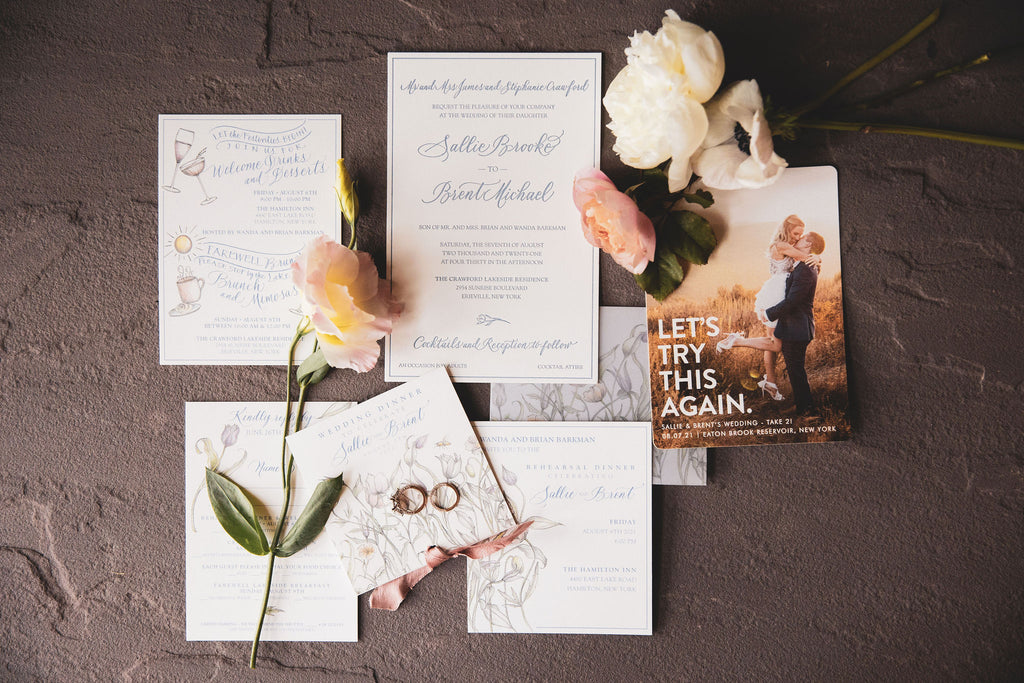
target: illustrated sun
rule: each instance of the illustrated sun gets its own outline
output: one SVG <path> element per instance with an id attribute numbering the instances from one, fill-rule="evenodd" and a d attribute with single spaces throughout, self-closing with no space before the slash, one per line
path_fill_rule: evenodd
<path id="1" fill-rule="evenodd" d="M 180 262 L 191 262 L 196 254 L 192 253 L 200 246 L 205 239 L 204 237 L 198 237 L 195 235 L 196 229 L 194 225 L 189 227 L 180 227 L 176 232 L 167 234 L 165 257 L 176 256 Z"/>

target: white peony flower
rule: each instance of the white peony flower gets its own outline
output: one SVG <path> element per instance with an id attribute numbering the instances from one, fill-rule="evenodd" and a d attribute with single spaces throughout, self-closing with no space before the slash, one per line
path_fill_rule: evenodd
<path id="1" fill-rule="evenodd" d="M 674 11 L 668 10 L 661 29 L 654 36 L 647 31 L 631 36 L 631 47 L 626 49 L 627 64 L 609 86 L 603 101 L 611 119 L 608 127 L 616 136 L 614 150 L 625 164 L 641 169 L 652 168 L 671 158 L 668 174 L 670 191 L 682 190 L 690 180 L 690 157 L 698 149 L 708 130 L 707 114 L 701 104 L 711 98 L 721 83 L 725 67 L 722 47 L 714 34 L 681 19 Z"/>
<path id="2" fill-rule="evenodd" d="M 774 152 L 771 131 L 765 119 L 763 101 L 756 80 L 734 82 L 706 105 L 709 122 L 708 131 L 699 151 L 692 158 L 693 168 L 708 188 L 726 190 L 763 187 L 774 183 L 788 164 Z"/>

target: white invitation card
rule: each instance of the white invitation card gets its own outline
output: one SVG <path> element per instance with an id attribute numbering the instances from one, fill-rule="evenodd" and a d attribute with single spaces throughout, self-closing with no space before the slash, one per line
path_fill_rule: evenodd
<path id="1" fill-rule="evenodd" d="M 333 188 L 341 145 L 341 119 L 339 115 L 160 115 L 159 120 L 159 285 L 160 363 L 165 364 L 285 364 L 288 345 L 301 316 L 299 296 L 292 283 L 290 266 L 308 241 L 321 234 L 340 239 L 341 220 Z"/>
<path id="2" fill-rule="evenodd" d="M 498 421 L 647 421 L 651 419 L 650 378 L 647 367 L 647 327 L 645 307 L 600 307 L 599 380 L 596 384 L 492 384 L 490 394 L 490 419 Z M 652 456 L 653 483 L 668 485 L 705 485 L 707 478 L 707 448 L 660 449 L 654 446 Z"/>
<path id="3" fill-rule="evenodd" d="M 289 436 L 288 442 L 303 473 L 316 479 L 343 474 L 345 485 L 334 513 L 326 527 L 356 592 L 360 594 L 425 565 L 425 553 L 433 544 L 449 550 L 481 541 L 515 525 L 504 497 L 446 371 L 442 367 L 352 408 L 340 416 Z"/>
<path id="4" fill-rule="evenodd" d="M 285 404 L 271 402 L 193 403 L 186 403 L 185 437 L 186 487 L 186 639 L 190 641 L 250 641 L 253 637 L 266 578 L 268 557 L 253 555 L 243 549 L 223 530 L 213 512 L 205 485 L 205 469 L 208 464 L 246 490 L 258 502 L 253 505 L 268 538 L 272 537 L 283 499 L 280 456 Z M 295 556 L 277 559 L 262 641 L 357 641 L 357 600 L 329 538 L 322 534 Z M 293 492 L 289 515 L 291 522 L 298 517 L 318 482 L 293 469 Z M 307 403 L 303 422 L 313 425 L 348 408 L 348 403 Z"/>
<path id="5" fill-rule="evenodd" d="M 476 424 L 480 440 L 496 468 L 512 505 L 522 520 L 535 519 L 525 539 L 483 559 L 468 562 L 468 630 L 472 632 L 585 633 L 649 635 L 652 631 L 651 468 L 650 464 L 651 432 L 649 423 L 618 423 L 489 422 Z"/>
<path id="6" fill-rule="evenodd" d="M 388 276 L 405 309 L 386 342 L 385 376 L 388 381 L 405 381 L 439 365 L 448 367 L 455 381 L 594 382 L 597 370 L 598 252 L 583 239 L 579 214 L 572 201 L 572 178 L 579 169 L 597 165 L 600 157 L 601 54 L 395 53 L 389 55 L 388 92 L 388 189 L 387 206 Z"/>

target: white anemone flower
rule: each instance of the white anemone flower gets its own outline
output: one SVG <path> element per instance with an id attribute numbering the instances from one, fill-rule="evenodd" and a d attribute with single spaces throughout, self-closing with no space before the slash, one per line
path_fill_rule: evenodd
<path id="1" fill-rule="evenodd" d="M 708 131 L 699 151 L 692 158 L 693 169 L 708 188 L 726 190 L 763 187 L 775 183 L 788 163 L 774 152 L 771 131 L 765 119 L 763 100 L 756 80 L 745 80 L 731 84 L 706 105 L 709 123 Z"/>

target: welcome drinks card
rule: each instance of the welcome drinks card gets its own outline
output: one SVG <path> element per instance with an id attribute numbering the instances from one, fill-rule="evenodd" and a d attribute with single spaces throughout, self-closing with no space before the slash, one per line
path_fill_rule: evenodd
<path id="1" fill-rule="evenodd" d="M 254 507 L 269 539 L 283 503 L 280 456 L 284 403 L 186 403 L 185 437 L 186 487 L 186 640 L 247 641 L 253 637 L 259 600 L 264 590 L 268 558 L 252 555 L 240 547 L 221 527 L 213 513 L 205 483 L 205 469 L 208 464 L 246 490 L 259 502 Z M 262 641 L 357 641 L 357 601 L 330 540 L 323 534 L 294 556 L 277 560 Z M 288 519 L 294 521 L 310 497 L 317 482 L 293 470 L 293 495 Z M 311 425 L 340 412 L 351 404 L 337 403 L 311 403 L 306 406 L 304 421 Z"/>
<path id="2" fill-rule="evenodd" d="M 842 297 L 837 176 L 833 167 L 789 168 L 773 186 L 754 190 L 714 191 L 715 204 L 703 212 L 717 233 L 719 245 L 705 266 L 691 267 L 681 285 L 661 303 L 647 296 L 654 439 L 659 447 L 723 446 L 842 440 L 850 437 Z M 803 263 L 804 254 L 819 254 L 820 268 Z"/>
<path id="3" fill-rule="evenodd" d="M 425 552 L 434 544 L 448 550 L 481 541 L 515 525 L 504 496 L 444 368 L 438 369 L 358 405 L 335 418 L 287 437 L 298 467 L 307 475 L 318 478 L 343 474 L 345 486 L 334 513 L 326 527 L 356 592 L 360 594 L 425 565 Z"/>
<path id="4" fill-rule="evenodd" d="M 388 96 L 388 192 L 387 209 L 388 275 L 405 311 L 386 340 L 385 375 L 388 381 L 407 380 L 435 367 L 447 366 L 456 381 L 595 382 L 597 369 L 598 252 L 583 240 L 571 195 L 572 177 L 580 168 L 598 165 L 600 154 L 600 54 L 401 53 L 389 55 Z"/>
<path id="5" fill-rule="evenodd" d="M 650 421 L 650 379 L 647 356 L 647 327 L 644 307 L 601 307 L 599 331 L 599 381 L 595 384 L 492 384 L 490 394 L 490 419 L 498 421 Z M 653 484 L 705 485 L 707 476 L 707 452 L 705 448 L 670 449 L 666 450 L 654 447 L 652 457 Z"/>
<path id="6" fill-rule="evenodd" d="M 499 474 L 513 507 L 522 519 L 535 519 L 526 538 L 488 557 L 468 563 L 468 630 L 472 632 L 595 633 L 649 635 L 652 631 L 652 593 L 650 423 L 614 423 L 492 422 L 476 424 L 481 441 Z"/>
<path id="7" fill-rule="evenodd" d="M 333 189 L 337 161 L 341 153 L 341 118 L 337 115 L 228 116 L 224 115 L 160 115 L 159 120 L 159 282 L 160 360 L 162 364 L 283 364 L 296 325 L 301 318 L 300 299 L 291 281 L 290 266 L 306 243 L 322 233 L 340 239 L 341 221 Z"/>

